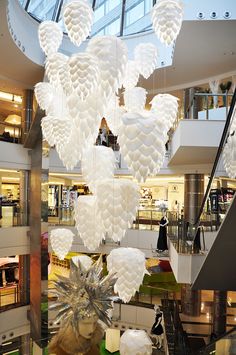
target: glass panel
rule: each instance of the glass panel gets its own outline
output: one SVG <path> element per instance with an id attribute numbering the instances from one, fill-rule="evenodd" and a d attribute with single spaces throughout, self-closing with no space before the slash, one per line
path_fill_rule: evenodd
<path id="1" fill-rule="evenodd" d="M 143 1 L 136 6 L 126 12 L 125 19 L 125 26 L 127 27 L 138 20 L 142 17 L 144 16 L 144 1 Z"/>
<path id="2" fill-rule="evenodd" d="M 120 33 L 120 17 L 114 21 L 107 26 L 106 26 L 104 30 L 105 30 L 105 34 L 114 35 L 116 35 Z"/>
<path id="3" fill-rule="evenodd" d="M 55 7 L 57 4 L 57 0 L 49 0 L 51 1 L 45 0 L 31 0 L 28 7 L 28 12 L 35 17 L 40 20 L 52 20 L 55 8 Z"/>

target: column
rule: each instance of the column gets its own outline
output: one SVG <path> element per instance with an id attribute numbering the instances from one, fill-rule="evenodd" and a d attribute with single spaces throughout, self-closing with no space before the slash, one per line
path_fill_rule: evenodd
<path id="1" fill-rule="evenodd" d="M 197 218 L 199 213 L 204 194 L 204 174 L 185 174 L 184 185 L 184 219 L 185 221 L 190 223 L 191 224 L 195 224 Z"/>
<path id="2" fill-rule="evenodd" d="M 24 335 L 20 337 L 20 345 L 19 354 L 22 355 L 30 355 L 30 347 L 31 343 L 30 334 L 26 334 L 28 335 Z"/>
<path id="3" fill-rule="evenodd" d="M 43 154 L 43 150 L 41 134 L 38 134 L 38 137 L 32 150 L 31 159 L 30 190 L 30 265 L 30 310 L 31 332 L 31 336 L 33 340 L 37 344 L 40 349 L 44 348 L 47 344 L 48 328 L 47 296 L 44 291 L 48 288 L 48 245 L 47 222 L 48 207 L 47 205 L 48 173 L 48 164 L 49 160 L 47 156 Z"/>
<path id="4" fill-rule="evenodd" d="M 18 222 L 17 225 L 21 225 L 23 226 L 28 225 L 29 220 L 28 216 L 29 210 L 29 193 L 30 185 L 29 187 L 30 172 L 26 170 L 21 170 L 20 173 L 20 184 L 19 188 L 20 196 L 20 209 L 18 218 Z"/>
<path id="5" fill-rule="evenodd" d="M 227 291 L 219 291 L 215 290 L 214 292 L 213 307 L 213 329 L 212 333 L 217 337 L 224 334 L 226 332 L 227 314 Z"/>
<path id="6" fill-rule="evenodd" d="M 22 130 L 22 141 L 24 144 L 25 138 L 30 128 L 31 122 L 32 122 L 33 112 L 33 90 L 24 90 L 23 94 L 22 107 L 22 122 L 21 126 Z"/>
<path id="7" fill-rule="evenodd" d="M 185 233 L 184 238 L 186 241 L 187 237 L 186 233 L 192 232 L 190 226 L 196 224 L 196 220 L 198 216 L 203 198 L 204 192 L 204 174 L 186 174 L 184 184 L 184 220 L 189 226 L 184 232 Z M 183 285 L 181 291 L 181 301 L 183 313 L 190 316 L 200 316 L 201 310 L 201 290 L 191 290 L 191 285 Z M 200 249 L 198 245 L 198 248 L 194 248 L 195 252 Z M 194 243 L 193 247 L 196 245 Z"/>
<path id="8" fill-rule="evenodd" d="M 23 304 L 29 304 L 30 302 L 30 255 L 20 255 L 19 258 L 19 274 L 18 293 L 18 301 Z"/>
<path id="9" fill-rule="evenodd" d="M 191 290 L 191 285 L 185 284 L 183 284 L 181 290 L 181 300 L 182 312 L 187 315 L 190 316 L 200 316 L 201 312 L 201 290 Z"/>

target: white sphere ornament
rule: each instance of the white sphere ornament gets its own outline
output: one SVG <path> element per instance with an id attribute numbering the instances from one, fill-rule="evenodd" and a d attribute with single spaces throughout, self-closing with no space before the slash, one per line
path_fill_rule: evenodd
<path id="1" fill-rule="evenodd" d="M 155 96 L 154 96 L 151 102 L 151 112 L 158 118 L 165 123 L 167 132 L 172 127 L 174 123 L 177 118 L 178 112 L 178 103 L 179 99 L 176 97 L 172 95 L 168 94 L 159 94 Z"/>
<path id="2" fill-rule="evenodd" d="M 115 36 L 98 36 L 92 38 L 89 42 L 87 48 L 87 52 L 93 54 L 97 59 L 98 64 L 100 71 L 100 90 L 105 99 L 109 100 L 111 95 L 116 93 L 117 89 L 121 87 L 124 76 L 127 60 L 127 52 L 128 52 L 126 44 L 120 39 Z"/>
<path id="3" fill-rule="evenodd" d="M 56 52 L 58 53 L 54 53 L 47 58 L 46 60 L 45 67 L 45 71 L 51 85 L 57 88 L 61 86 L 59 72 L 67 62 L 68 61 L 68 57 L 66 55 Z"/>
<path id="4" fill-rule="evenodd" d="M 135 113 L 127 113 L 122 116 L 122 124 L 119 129 L 118 140 L 121 153 L 125 161 L 133 176 L 140 182 L 145 182 L 147 176 L 156 174 L 160 169 L 163 164 L 165 155 L 165 147 L 166 137 L 158 126 L 156 117 L 148 111 L 145 111 L 141 114 Z"/>
<path id="5" fill-rule="evenodd" d="M 119 97 L 115 95 L 112 95 L 110 100 L 104 112 L 104 116 L 108 125 L 110 130 L 112 131 L 113 135 L 118 135 L 118 131 L 119 127 L 121 124 L 121 118 L 122 116 L 125 112 L 125 108 L 119 105 Z"/>
<path id="6" fill-rule="evenodd" d="M 36 99 L 38 103 L 38 104 L 42 110 L 47 110 L 52 102 L 54 95 L 54 89 L 50 83 L 44 82 L 40 82 L 36 84 L 35 87 L 34 91 Z"/>
<path id="7" fill-rule="evenodd" d="M 71 56 L 69 60 L 69 72 L 72 85 L 74 91 L 81 100 L 84 100 L 96 90 L 98 85 L 99 75 L 99 71 L 96 59 L 93 55 L 86 53 L 79 53 Z"/>
<path id="8" fill-rule="evenodd" d="M 63 260 L 70 250 L 73 242 L 74 235 L 69 229 L 59 228 L 57 229 L 53 229 L 50 234 L 50 242 L 53 250 L 60 260 Z"/>
<path id="9" fill-rule="evenodd" d="M 151 75 L 156 68 L 157 67 L 158 59 L 158 52 L 157 48 L 154 44 L 150 43 L 141 43 L 136 46 L 134 51 L 135 61 L 138 68 L 140 74 L 146 79 Z"/>
<path id="10" fill-rule="evenodd" d="M 137 85 L 139 78 L 139 70 L 135 61 L 133 60 L 128 60 L 125 71 L 125 74 L 123 82 L 123 87 L 127 89 L 129 89 L 133 88 Z"/>
<path id="11" fill-rule="evenodd" d="M 167 46 L 173 44 L 177 37 L 180 31 L 182 23 L 183 17 L 183 5 L 182 1 L 178 0 L 158 0 L 154 6 L 151 13 L 152 24 L 154 31 L 161 42 L 166 44 Z"/>
<path id="12" fill-rule="evenodd" d="M 131 112 L 138 112 L 138 113 L 142 112 L 145 108 L 147 92 L 144 88 L 140 87 L 133 87 L 135 88 L 127 89 L 125 90 L 124 95 L 124 99 L 125 107 L 126 111 Z"/>
<path id="13" fill-rule="evenodd" d="M 120 355 L 151 355 L 152 353 L 152 341 L 144 330 L 133 330 L 129 329 L 125 331 L 121 337 L 120 342 Z"/>
<path id="14" fill-rule="evenodd" d="M 138 185 L 134 182 L 130 180 L 126 179 L 108 179 L 97 183 L 96 187 L 97 205 L 97 209 L 101 215 L 101 222 L 103 225 L 105 230 L 110 238 L 111 238 L 116 242 L 121 241 L 125 235 L 126 231 L 132 224 L 136 217 L 136 211 L 138 206 L 139 200 L 139 190 Z"/>
<path id="15" fill-rule="evenodd" d="M 83 177 L 88 185 L 90 190 L 94 193 L 96 192 L 96 183 L 105 179 L 112 178 L 114 176 L 115 166 L 115 155 L 112 149 L 104 146 L 92 146 L 84 149 L 81 163 L 82 165 L 82 173 Z"/>
<path id="16" fill-rule="evenodd" d="M 113 273 L 116 274 L 117 280 L 114 286 L 114 292 L 118 293 L 119 297 L 122 301 L 126 303 L 130 301 L 131 299 L 139 289 L 140 285 L 142 284 L 144 275 L 148 272 L 145 265 L 145 254 L 138 249 L 134 248 L 118 248 L 111 251 L 107 258 L 107 266 L 109 273 Z"/>
<path id="17" fill-rule="evenodd" d="M 105 233 L 102 222 L 100 216 L 99 210 L 97 210 L 97 197 L 89 195 L 90 196 L 79 196 L 77 203 L 75 203 L 74 214 L 76 228 L 83 243 L 88 249 L 90 251 L 94 251 L 98 248 L 102 241 L 105 237 Z"/>
<path id="18" fill-rule="evenodd" d="M 92 27 L 93 21 L 93 10 L 89 3 L 85 0 L 74 0 L 65 5 L 63 11 L 64 23 L 69 37 L 72 42 L 73 43 L 78 46 L 88 37 Z"/>
<path id="19" fill-rule="evenodd" d="M 63 33 L 58 23 L 57 23 L 53 21 L 43 21 L 39 26 L 38 31 L 38 35 L 40 46 L 46 55 L 51 55 L 57 52 L 61 44 L 63 36 Z"/>

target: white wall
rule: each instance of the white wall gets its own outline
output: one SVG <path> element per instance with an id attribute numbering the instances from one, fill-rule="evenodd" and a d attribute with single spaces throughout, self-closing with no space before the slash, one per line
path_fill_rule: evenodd
<path id="1" fill-rule="evenodd" d="M 30 252 L 30 240 L 28 236 L 27 235 L 28 230 L 29 232 L 29 227 L 9 227 L 5 228 L 0 228 L 0 257 L 6 257 L 12 255 L 22 255 L 29 254 Z"/>
<path id="2" fill-rule="evenodd" d="M 22 335 L 29 334 L 30 332 L 30 323 L 27 317 L 27 313 L 29 310 L 29 306 L 24 306 L 16 308 L 3 312 L 0 313 L 0 344 L 7 341 Z M 5 340 L 1 337 L 6 336 Z"/>
<path id="3" fill-rule="evenodd" d="M 5 142 L 0 142 L 0 168 L 12 169 L 16 170 L 21 169 L 26 170 L 30 169 L 31 163 L 31 158 L 29 152 L 30 150 L 23 147 L 23 146 L 24 145 Z"/>

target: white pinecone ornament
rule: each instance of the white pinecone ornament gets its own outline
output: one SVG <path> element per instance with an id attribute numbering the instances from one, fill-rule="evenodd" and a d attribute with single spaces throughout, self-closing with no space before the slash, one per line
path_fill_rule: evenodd
<path id="1" fill-rule="evenodd" d="M 93 54 L 97 58 L 97 62 L 100 70 L 100 87 L 101 93 L 104 97 L 104 99 L 110 99 L 111 95 L 116 93 L 119 87 L 121 87 L 124 76 L 127 60 L 127 47 L 123 41 L 115 36 L 99 36 L 97 37 L 93 37 L 89 42 L 87 48 L 87 52 Z"/>
<path id="2" fill-rule="evenodd" d="M 60 84 L 66 96 L 70 96 L 73 92 L 73 88 L 71 80 L 69 73 L 69 60 L 61 66 L 58 72 L 58 73 Z"/>
<path id="3" fill-rule="evenodd" d="M 135 61 L 133 60 L 128 60 L 126 67 L 123 83 L 123 87 L 126 89 L 130 89 L 134 88 L 137 84 L 139 79 L 139 70 Z"/>
<path id="4" fill-rule="evenodd" d="M 80 130 L 81 134 L 81 142 L 82 146 L 86 146 L 90 144 L 94 144 L 98 135 L 99 129 L 104 112 L 104 101 L 98 95 L 88 97 L 85 101 L 79 100 L 77 95 L 73 94 L 68 98 L 68 106 L 71 117 L 73 117 L 76 126 Z"/>
<path id="5" fill-rule="evenodd" d="M 134 51 L 135 61 L 138 68 L 140 74 L 146 79 L 150 78 L 149 77 L 157 67 L 158 59 L 158 51 L 155 45 L 151 43 L 141 43 L 136 46 Z"/>
<path id="6" fill-rule="evenodd" d="M 70 77 L 74 91 L 83 102 L 89 96 L 97 90 L 99 77 L 99 70 L 96 58 L 92 55 L 87 53 L 79 53 L 71 56 L 69 60 L 69 71 Z"/>
<path id="7" fill-rule="evenodd" d="M 179 99 L 176 97 L 172 95 L 168 94 L 159 94 L 155 96 L 154 96 L 151 102 L 151 112 L 158 118 L 165 123 L 166 127 L 166 131 L 167 133 L 172 126 L 177 118 L 178 112 L 178 103 Z"/>
<path id="8" fill-rule="evenodd" d="M 114 292 L 118 293 L 119 297 L 123 302 L 128 303 L 138 290 L 143 280 L 145 273 L 149 274 L 146 269 L 145 260 L 145 254 L 138 249 L 134 248 L 118 248 L 111 251 L 107 258 L 107 267 L 110 274 L 116 273 L 117 281 L 114 287 Z"/>
<path id="9" fill-rule="evenodd" d="M 81 159 L 82 150 L 81 137 L 80 131 L 72 122 L 72 128 L 70 134 L 67 139 L 66 144 L 61 145 L 58 153 L 61 160 L 63 164 L 66 168 L 68 170 L 73 170 L 79 162 Z"/>
<path id="10" fill-rule="evenodd" d="M 40 82 L 35 85 L 34 93 L 38 104 L 42 110 L 47 110 L 51 104 L 54 96 L 54 89 L 50 83 L 44 82 Z"/>
<path id="11" fill-rule="evenodd" d="M 163 163 L 165 155 L 165 145 L 166 137 L 157 125 L 156 117 L 150 114 L 150 112 L 146 111 L 141 114 L 135 113 L 127 113 L 122 116 L 122 125 L 120 126 L 118 138 L 121 153 L 125 161 L 133 176 L 140 182 L 145 182 L 147 177 L 150 175 L 156 174 L 160 169 Z"/>
<path id="12" fill-rule="evenodd" d="M 69 229 L 59 228 L 57 229 L 53 229 L 50 233 L 50 242 L 53 250 L 56 255 L 58 256 L 59 260 L 63 260 L 70 250 L 73 242 L 74 235 Z"/>
<path id="13" fill-rule="evenodd" d="M 113 178 L 114 174 L 115 166 L 115 157 L 114 153 L 112 149 L 104 146 L 92 146 L 84 149 L 81 163 L 82 165 L 82 174 L 91 192 L 96 193 L 96 183 L 105 179 Z"/>
<path id="14" fill-rule="evenodd" d="M 178 0 L 158 0 L 152 10 L 151 17 L 152 21 L 152 25 L 155 32 L 160 41 L 168 46 L 169 45 L 173 44 L 177 37 L 180 31 L 182 23 L 183 17 L 183 5 L 182 1 Z"/>
<path id="15" fill-rule="evenodd" d="M 138 204 L 139 198 L 139 192 L 138 185 L 131 180 L 123 179 L 108 179 L 97 183 L 96 189 L 97 201 L 97 209 L 101 214 L 101 220 L 105 230 L 109 234 L 107 235 L 116 242 L 121 241 L 123 238 L 127 229 L 131 226 L 136 217 L 136 212 Z"/>
<path id="16" fill-rule="evenodd" d="M 236 177 L 236 136 L 234 135 L 229 135 L 227 139 L 227 141 L 224 147 L 223 154 L 223 164 L 227 174 L 229 177 L 230 178 L 235 179 Z"/>
<path id="17" fill-rule="evenodd" d="M 92 27 L 93 21 L 93 10 L 89 3 L 85 0 L 74 0 L 65 5 L 63 11 L 64 23 L 69 37 L 72 42 L 79 47 L 82 42 L 88 37 Z"/>
<path id="18" fill-rule="evenodd" d="M 75 223 L 76 228 L 83 243 L 89 250 L 94 252 L 99 246 L 105 237 L 105 231 L 100 217 L 99 210 L 97 210 L 97 205 L 96 198 L 98 197 L 89 195 L 90 196 L 79 196 L 77 203 L 75 203 L 74 213 Z"/>
<path id="19" fill-rule="evenodd" d="M 58 23 L 57 23 L 53 21 L 43 21 L 39 26 L 38 31 L 38 35 L 40 46 L 44 52 L 47 56 L 51 55 L 57 52 L 61 44 L 63 36 L 63 33 Z"/>
<path id="20" fill-rule="evenodd" d="M 141 87 L 133 87 L 135 88 L 127 89 L 125 90 L 124 95 L 124 99 L 125 107 L 126 111 L 131 112 L 136 112 L 140 113 L 141 112 L 145 109 L 146 99 L 147 93 L 145 89 Z"/>
<path id="21" fill-rule="evenodd" d="M 67 63 L 68 59 L 69 58 L 65 55 L 57 52 L 58 53 L 54 53 L 47 58 L 46 60 L 45 67 L 45 71 L 51 85 L 55 87 L 56 88 L 60 88 L 61 86 L 59 72 L 63 66 Z"/>
<path id="22" fill-rule="evenodd" d="M 121 123 L 121 118 L 122 116 L 125 112 L 125 108 L 119 105 L 119 97 L 115 95 L 112 95 L 110 100 L 104 112 L 104 116 L 109 127 L 109 128 L 115 136 L 118 135 L 118 130 Z"/>

